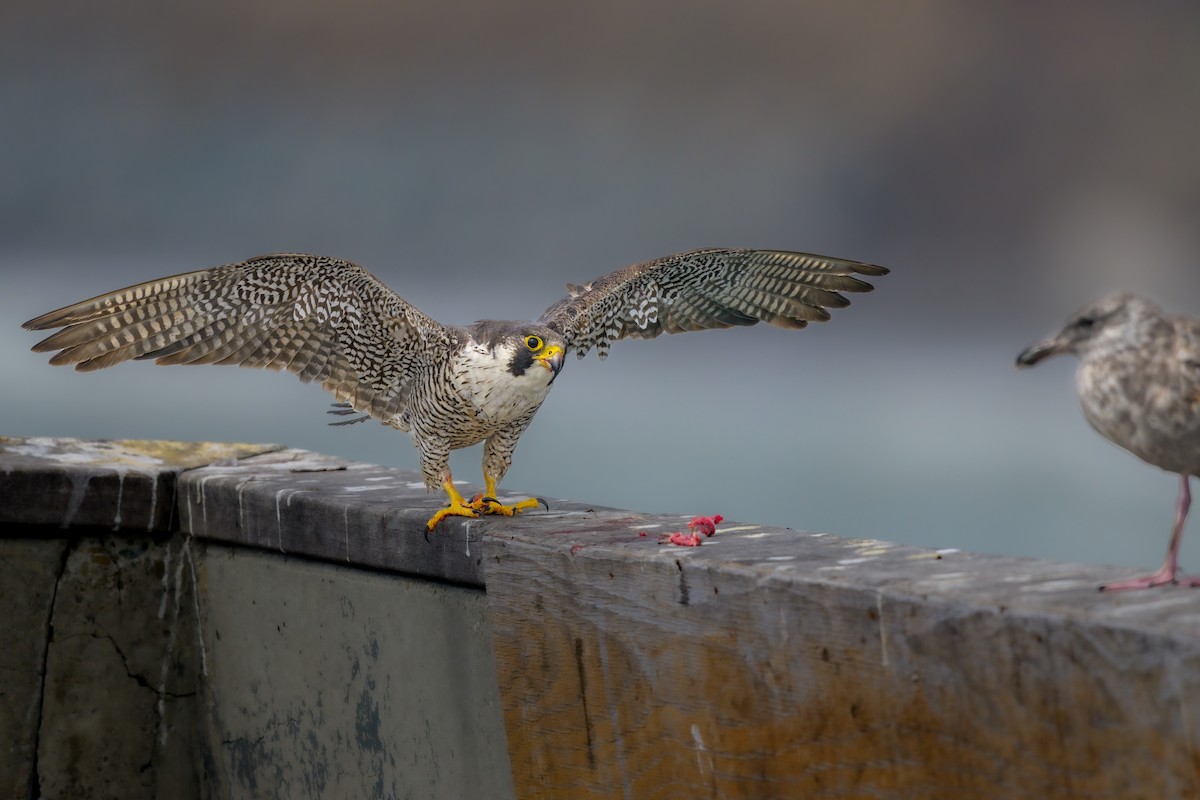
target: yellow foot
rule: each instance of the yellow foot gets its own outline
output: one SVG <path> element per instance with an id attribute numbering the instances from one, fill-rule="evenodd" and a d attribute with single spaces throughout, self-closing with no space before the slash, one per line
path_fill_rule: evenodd
<path id="1" fill-rule="evenodd" d="M 427 523 L 427 531 L 432 531 L 439 522 L 449 516 L 478 517 L 478 509 L 472 505 L 466 502 L 459 492 L 455 489 L 450 473 L 446 472 L 444 476 L 443 487 L 449 500 L 449 505 L 435 513 Z"/>
<path id="2" fill-rule="evenodd" d="M 481 495 L 474 496 L 470 504 L 471 508 L 485 514 L 497 514 L 507 516 L 512 516 L 518 512 L 537 507 L 539 504 L 549 510 L 549 506 L 543 498 L 531 498 L 509 505 L 502 504 L 493 497 Z"/>
<path id="3" fill-rule="evenodd" d="M 477 495 L 469 502 L 464 499 L 455 488 L 448 472 L 444 476 L 443 488 L 449 500 L 449 505 L 435 513 L 427 523 L 427 531 L 432 531 L 440 521 L 450 516 L 477 517 L 481 514 L 495 514 L 510 516 L 522 511 L 542 505 L 549 511 L 549 505 L 542 498 L 529 498 L 511 505 L 502 504 L 494 497 L 496 481 L 490 477 L 486 478 L 487 493 Z"/>
<path id="4" fill-rule="evenodd" d="M 467 505 L 460 502 L 454 502 L 452 501 L 450 505 L 434 514 L 427 523 L 427 530 L 432 531 L 440 521 L 450 516 L 478 517 L 478 511 L 471 505 Z"/>

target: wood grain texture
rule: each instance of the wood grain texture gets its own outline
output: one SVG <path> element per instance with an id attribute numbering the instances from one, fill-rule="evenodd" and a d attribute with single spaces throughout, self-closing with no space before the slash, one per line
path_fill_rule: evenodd
<path id="1" fill-rule="evenodd" d="M 611 533 L 592 537 L 592 545 L 516 536 L 488 541 L 485 556 L 488 595 L 515 782 L 521 798 L 692 797 L 1082 798 L 1189 797 L 1200 791 L 1194 720 L 1200 719 L 1200 648 L 1194 623 L 1179 635 L 1142 627 L 1141 611 L 1117 602 L 1098 614 L 1079 613 L 1096 595 L 1093 586 L 1064 587 L 1052 601 L 1029 587 L 1065 581 L 1034 562 L 1006 561 L 1031 568 L 1031 582 L 1008 590 L 1011 606 L 991 601 L 1004 575 L 995 575 L 979 594 L 938 577 L 964 569 L 901 547 L 852 579 L 827 568 L 844 558 L 848 539 L 818 545 L 804 534 L 726 544 L 721 555 L 614 539 Z M 744 549 L 741 562 L 728 560 L 735 549 Z M 1194 613 L 1199 596 L 1183 597 Z M 909 563 L 907 578 L 895 570 Z"/>

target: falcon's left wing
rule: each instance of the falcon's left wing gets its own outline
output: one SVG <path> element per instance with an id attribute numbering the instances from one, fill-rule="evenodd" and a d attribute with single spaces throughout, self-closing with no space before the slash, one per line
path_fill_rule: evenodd
<path id="1" fill-rule="evenodd" d="M 582 286 L 568 286 L 569 295 L 546 310 L 539 322 L 561 333 L 580 358 L 594 345 L 603 359 L 612 341 L 628 337 L 653 338 L 660 334 L 753 325 L 761 321 L 783 328 L 804 328 L 808 322 L 829 320 L 828 308 L 841 308 L 850 303 L 840 292 L 867 292 L 874 287 L 853 275 L 880 276 L 889 273 L 885 267 L 797 252 L 739 249 L 696 250 L 626 267 Z"/>
<path id="2" fill-rule="evenodd" d="M 96 370 L 132 359 L 152 359 L 159 364 L 233 364 L 294 372 L 303 382 L 315 381 L 354 408 L 389 424 L 407 407 L 410 381 L 424 363 L 450 347 L 452 332 L 414 307 L 357 264 L 334 258 L 301 254 L 277 254 L 146 282 L 64 307 L 23 323 L 30 330 L 63 328 L 32 347 L 35 352 L 60 351 L 50 359 L 52 364 L 74 364 L 78 371 Z"/>

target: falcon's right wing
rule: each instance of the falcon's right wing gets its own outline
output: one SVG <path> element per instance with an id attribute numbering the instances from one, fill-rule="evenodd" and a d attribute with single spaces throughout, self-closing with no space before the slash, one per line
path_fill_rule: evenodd
<path id="1" fill-rule="evenodd" d="M 450 346 L 450 332 L 386 287 L 362 267 L 340 259 L 300 254 L 279 254 L 155 280 L 99 296 L 47 313 L 23 324 L 26 329 L 64 328 L 33 347 L 38 352 L 60 350 L 49 360 L 53 365 L 74 364 L 77 370 L 92 371 L 132 359 L 153 359 L 159 364 L 234 364 L 295 372 L 303 382 L 318 381 L 338 399 L 385 422 L 403 410 L 406 400 L 405 386 L 419 365 Z"/>
<path id="2" fill-rule="evenodd" d="M 783 328 L 804 328 L 809 322 L 829 320 L 828 308 L 842 308 L 850 303 L 841 292 L 867 292 L 873 286 L 853 276 L 886 276 L 886 267 L 798 252 L 740 249 L 706 249 L 686 252 L 627 267 L 580 286 L 569 286 L 569 295 L 547 309 L 539 321 L 562 334 L 580 358 L 594 345 L 603 359 L 611 342 L 628 337 L 653 338 L 661 334 L 753 325 L 761 321 Z"/>

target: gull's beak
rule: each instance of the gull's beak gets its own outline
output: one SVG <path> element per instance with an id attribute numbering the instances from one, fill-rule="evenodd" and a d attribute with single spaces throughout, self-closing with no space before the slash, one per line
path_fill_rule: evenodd
<path id="1" fill-rule="evenodd" d="M 1015 362 L 1017 368 L 1031 367 L 1050 357 L 1066 352 L 1067 345 L 1059 335 L 1037 343 L 1027 348 L 1018 355 Z"/>
<path id="2" fill-rule="evenodd" d="M 553 373 L 552 382 L 561 370 L 564 362 L 565 352 L 563 348 L 557 345 L 548 345 L 539 355 L 535 356 L 535 360 Z"/>

